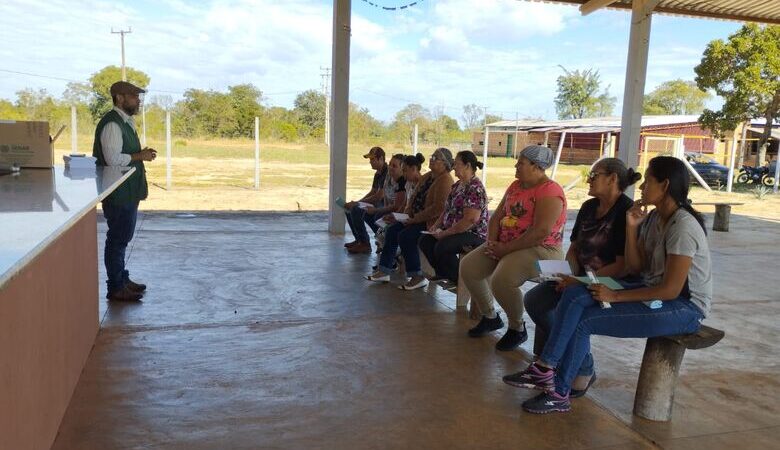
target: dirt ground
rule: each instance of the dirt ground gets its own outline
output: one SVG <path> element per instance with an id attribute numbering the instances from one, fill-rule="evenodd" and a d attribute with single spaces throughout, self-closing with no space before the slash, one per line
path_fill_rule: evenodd
<path id="1" fill-rule="evenodd" d="M 142 204 L 143 210 L 172 210 L 193 211 L 200 210 L 303 211 L 328 209 L 327 166 L 301 164 L 269 163 L 263 165 L 259 191 L 253 188 L 253 173 L 242 160 L 203 160 L 180 161 L 193 172 L 184 179 L 185 175 L 174 176 L 171 190 L 167 190 L 164 171 L 152 169 L 149 173 L 150 189 L 149 199 Z M 767 194 L 761 201 L 750 191 L 728 193 L 724 191 L 709 192 L 695 186 L 690 193 L 694 202 L 732 202 L 744 204 L 732 206 L 732 213 L 769 219 L 780 220 L 780 195 Z M 488 194 L 491 198 L 491 209 L 496 207 L 513 176 L 513 169 L 509 167 L 491 167 L 488 172 Z M 348 168 L 348 199 L 356 199 L 365 194 L 370 185 L 372 172 L 363 165 L 350 164 Z M 584 182 L 579 182 L 567 195 L 569 209 L 577 209 L 587 198 L 587 187 Z M 563 185 L 577 177 L 582 166 L 568 167 L 562 166 L 557 177 Z M 215 183 L 243 172 L 247 173 L 241 183 L 215 185 Z M 703 205 L 696 207 L 703 212 L 714 212 L 714 206 Z M 208 169 L 217 166 L 221 168 L 218 173 Z"/>

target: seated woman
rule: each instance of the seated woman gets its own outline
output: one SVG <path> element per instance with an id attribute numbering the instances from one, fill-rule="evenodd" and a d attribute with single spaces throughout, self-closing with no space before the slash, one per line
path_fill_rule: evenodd
<path id="1" fill-rule="evenodd" d="M 615 158 L 605 158 L 598 161 L 592 168 L 587 179 L 589 186 L 588 195 L 594 197 L 583 204 L 579 211 L 571 235 L 571 244 L 566 254 L 566 259 L 569 263 L 575 275 L 584 276 L 587 267 L 594 271 L 597 276 L 620 277 L 624 274 L 624 258 L 626 219 L 626 213 L 633 204 L 632 200 L 624 194 L 625 189 L 639 180 L 641 175 L 628 168 L 622 160 Z M 535 325 L 534 352 L 537 356 L 541 354 L 552 326 L 553 312 L 558 304 L 564 289 L 578 283 L 575 278 L 565 277 L 560 283 L 551 282 L 541 283 L 526 293 L 524 300 L 525 308 Z M 582 396 L 595 379 L 592 355 L 587 354 L 572 387 L 570 397 L 574 398 Z"/>
<path id="2" fill-rule="evenodd" d="M 475 176 L 475 171 L 483 166 L 472 151 L 461 151 L 456 155 L 453 169 L 458 180 L 453 186 L 445 204 L 445 210 L 435 223 L 428 230 L 431 234 L 421 236 L 418 246 L 436 271 L 437 279 L 448 279 L 455 283 L 458 283 L 458 254 L 468 247 L 473 249 L 484 243 L 487 233 L 488 212 L 487 195 L 481 180 Z"/>
<path id="3" fill-rule="evenodd" d="M 411 198 L 416 188 L 417 184 L 422 177 L 421 170 L 425 159 L 423 155 L 418 153 L 417 155 L 407 155 L 402 157 L 402 174 L 405 181 L 405 192 L 404 207 L 399 211 L 393 211 L 403 213 L 407 204 L 411 203 Z M 384 240 L 386 228 L 380 228 L 376 231 L 378 252 L 379 254 L 384 245 Z M 378 264 L 372 267 L 373 272 L 378 270 Z M 393 263 L 393 270 L 397 269 L 397 265 Z"/>
<path id="4" fill-rule="evenodd" d="M 385 231 L 385 244 L 382 251 L 378 268 L 371 275 L 365 276 L 368 280 L 385 282 L 389 281 L 394 259 L 399 245 L 405 261 L 407 274 L 411 279 L 405 284 L 398 286 L 402 290 L 411 290 L 427 286 L 427 280 L 423 277 L 417 243 L 422 232 L 430 227 L 442 213 L 446 199 L 453 181 L 450 171 L 454 162 L 450 151 L 445 148 L 438 148 L 431 157 L 429 165 L 430 171 L 422 176 L 404 212 L 409 215 L 409 219 L 398 223 L 392 215 L 387 215 L 382 219 L 391 224 Z M 418 160 L 424 160 L 421 155 L 417 154 Z"/>
<path id="5" fill-rule="evenodd" d="M 383 187 L 383 206 L 378 207 L 373 205 L 365 207 L 365 213 L 374 219 L 382 217 L 388 213 L 397 212 L 403 212 L 406 204 L 406 181 L 403 175 L 403 161 L 406 155 L 400 154 L 394 154 L 388 164 L 388 174 Z M 379 228 L 374 232 L 379 238 Z M 377 227 L 376 223 L 372 223 L 373 227 Z"/>
<path id="6" fill-rule="evenodd" d="M 570 409 L 570 386 L 590 349 L 590 335 L 639 338 L 695 333 L 710 310 L 712 291 L 711 261 L 703 217 L 691 207 L 688 196 L 690 178 L 686 166 L 678 158 L 662 156 L 651 159 L 641 188 L 643 197 L 627 212 L 626 225 L 625 265 L 628 273 L 641 274 L 642 284 L 614 292 L 603 285 L 576 285 L 565 290 L 557 308 L 548 340 L 539 359 L 522 372 L 504 377 L 506 382 L 516 386 L 542 389 L 543 393 L 523 403 L 523 410 L 534 413 L 564 412 Z M 649 300 L 661 300 L 661 308 L 651 308 Z M 598 302 L 610 302 L 611 308 L 602 308 Z M 652 205 L 656 208 L 648 214 L 647 205 Z"/>
<path id="7" fill-rule="evenodd" d="M 562 187 L 547 177 L 545 170 L 553 164 L 553 153 L 548 147 L 533 145 L 522 150 L 516 164 L 516 180 L 510 186 L 489 221 L 487 242 L 464 257 L 462 261 L 461 275 L 482 315 L 480 322 L 467 333 L 472 337 L 480 337 L 503 327 L 503 322 L 494 308 L 491 292 L 507 314 L 509 323 L 508 332 L 495 344 L 498 350 L 506 351 L 514 349 L 527 339 L 527 332 L 522 318 L 523 298 L 520 286 L 529 279 L 538 275 L 536 260 L 563 259 L 562 244 L 562 230 L 566 220 L 566 200 Z"/>

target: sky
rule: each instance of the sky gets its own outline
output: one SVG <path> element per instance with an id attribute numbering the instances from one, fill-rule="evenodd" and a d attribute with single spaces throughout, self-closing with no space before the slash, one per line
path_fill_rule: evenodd
<path id="1" fill-rule="evenodd" d="M 150 76 L 149 97 L 168 95 L 177 101 L 188 88 L 223 90 L 232 85 L 250 82 L 263 91 L 266 105 L 292 107 L 296 94 L 307 89 L 321 89 L 321 67 L 331 66 L 332 0 L 138 0 L 132 1 L 2 0 L 0 10 L 0 98 L 13 100 L 17 91 L 25 88 L 44 89 L 58 97 L 69 81 L 86 81 L 91 74 L 108 65 L 121 65 L 120 37 L 111 30 L 133 29 L 125 38 L 127 66 L 142 70 Z M 624 11 L 601 10 L 583 18 L 575 6 L 512 0 L 419 0 L 417 5 L 398 11 L 387 11 L 360 0 L 352 0 L 350 100 L 369 110 L 378 119 L 390 122 L 397 111 L 412 102 L 461 120 L 463 105 L 474 104 L 487 107 L 489 112 L 508 119 L 528 117 L 555 118 L 556 78 L 563 73 L 562 66 L 569 70 L 598 69 L 604 87 L 619 100 L 613 114 L 620 115 L 627 54 L 630 14 Z M 654 15 L 650 48 L 646 93 L 665 81 L 679 78 L 690 80 L 708 42 L 714 39 L 725 39 L 742 25 L 736 22 Z M 399 6 L 415 0 L 372 0 L 376 5 Z"/>

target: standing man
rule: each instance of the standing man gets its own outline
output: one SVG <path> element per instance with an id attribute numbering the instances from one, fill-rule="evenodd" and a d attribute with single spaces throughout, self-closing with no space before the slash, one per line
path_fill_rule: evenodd
<path id="1" fill-rule="evenodd" d="M 381 147 L 375 146 L 370 149 L 363 157 L 369 160 L 371 167 L 375 172 L 372 184 L 371 190 L 359 200 L 349 202 L 344 205 L 347 221 L 356 240 L 345 245 L 349 253 L 371 253 L 371 245 L 369 241 L 369 236 L 365 226 L 367 223 L 375 233 L 378 228 L 373 214 L 367 214 L 365 210 L 357 205 L 361 202 L 369 203 L 376 207 L 383 207 L 385 181 L 388 174 L 388 166 L 385 160 L 385 152 Z"/>
<path id="2" fill-rule="evenodd" d="M 146 285 L 132 282 L 125 267 L 125 251 L 134 234 L 139 202 L 147 198 L 147 185 L 144 165 L 143 161 L 153 161 L 156 157 L 156 150 L 147 147 L 142 149 L 132 116 L 138 113 L 142 100 L 141 96 L 146 91 L 128 82 L 120 81 L 111 85 L 110 92 L 114 106 L 97 124 L 93 148 L 93 155 L 97 160 L 97 166 L 129 166 L 135 168 L 135 172 L 102 202 L 102 210 L 108 226 L 105 245 L 104 258 L 107 273 L 108 301 L 140 301 L 146 289 Z"/>

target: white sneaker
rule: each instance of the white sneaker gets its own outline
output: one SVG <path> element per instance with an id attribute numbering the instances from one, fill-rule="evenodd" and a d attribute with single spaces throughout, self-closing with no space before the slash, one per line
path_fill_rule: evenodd
<path id="1" fill-rule="evenodd" d="M 389 274 L 385 274 L 380 276 L 375 276 L 374 274 L 371 274 L 364 277 L 367 280 L 377 282 L 381 282 L 386 283 L 390 281 L 390 276 Z"/>
<path id="2" fill-rule="evenodd" d="M 428 280 L 424 278 L 421 281 L 413 285 L 409 286 L 405 284 L 399 285 L 398 284 L 398 289 L 403 290 L 413 290 L 417 289 L 422 288 L 428 285 Z"/>

